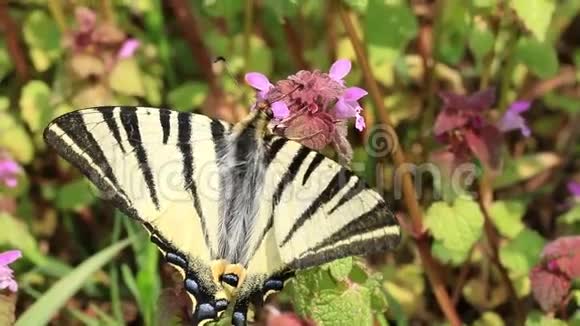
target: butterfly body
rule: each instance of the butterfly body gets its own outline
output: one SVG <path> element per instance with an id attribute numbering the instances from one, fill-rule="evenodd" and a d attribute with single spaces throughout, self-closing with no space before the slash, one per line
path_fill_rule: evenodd
<path id="1" fill-rule="evenodd" d="M 235 125 L 195 114 L 146 107 L 100 107 L 76 111 L 57 118 L 46 128 L 44 136 L 47 143 L 86 175 L 118 209 L 142 223 L 168 262 L 178 270 L 184 279 L 184 288 L 193 303 L 193 322 L 198 325 L 219 317 L 235 299 L 232 320 L 234 325 L 244 325 L 249 304 L 260 305 L 269 293 L 280 291 L 294 270 L 318 265 L 338 258 L 394 248 L 400 236 L 399 227 L 382 198 L 349 170 L 324 156 L 293 141 L 270 134 L 267 127 L 270 117 L 266 108 L 255 109 L 247 118 Z"/>

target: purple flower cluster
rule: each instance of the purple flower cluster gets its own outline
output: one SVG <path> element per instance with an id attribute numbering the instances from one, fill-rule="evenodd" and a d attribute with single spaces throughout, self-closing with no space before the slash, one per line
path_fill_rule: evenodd
<path id="1" fill-rule="evenodd" d="M 13 250 L 0 253 L 0 290 L 7 289 L 15 293 L 18 289 L 18 285 L 13 276 L 13 271 L 8 265 L 19 259 L 22 255 L 19 250 Z"/>
<path id="2" fill-rule="evenodd" d="M 467 96 L 444 92 L 440 94 L 443 101 L 443 108 L 436 119 L 434 127 L 435 136 L 440 142 L 446 144 L 445 149 L 433 153 L 434 160 L 453 166 L 469 160 L 473 155 L 494 172 L 499 169 L 501 162 L 501 150 L 503 143 L 503 133 L 513 130 L 520 130 L 522 134 L 527 137 L 532 133 L 521 114 L 529 109 L 531 103 L 522 101 L 514 102 L 498 123 L 490 122 L 486 116 L 486 111 L 495 103 L 495 89 L 487 89 Z"/>
<path id="3" fill-rule="evenodd" d="M 551 312 L 561 307 L 565 302 L 571 289 L 573 280 L 580 278 L 580 236 L 569 236 L 560 238 L 551 242 L 544 247 L 541 259 L 541 263 L 533 268 L 530 274 L 533 295 L 544 311 Z"/>
<path id="4" fill-rule="evenodd" d="M 335 62 L 327 73 L 316 70 L 312 71 L 302 70 L 273 85 L 264 74 L 253 72 L 246 74 L 245 79 L 248 84 L 257 90 L 256 98 L 257 102 L 267 102 L 271 106 L 274 116 L 273 125 L 276 132 L 288 138 L 296 140 L 313 149 L 319 150 L 333 143 L 339 155 L 347 161 L 351 158 L 352 150 L 345 138 L 347 133 L 346 120 L 355 119 L 355 128 L 361 132 L 365 127 L 365 122 L 362 114 L 362 107 L 357 102 L 368 93 L 364 89 L 357 87 L 346 87 L 344 77 L 352 70 L 350 61 L 342 59 Z"/>
<path id="5" fill-rule="evenodd" d="M 107 69 L 111 69 L 115 64 L 119 60 L 132 57 L 140 46 L 140 42 L 136 39 L 132 38 L 127 38 L 127 35 L 115 25 L 109 22 L 103 21 L 99 21 L 95 12 L 85 7 L 78 7 L 75 12 L 75 16 L 77 25 L 76 29 L 71 31 L 65 38 L 67 46 L 72 49 L 73 55 L 89 55 L 102 61 Z"/>

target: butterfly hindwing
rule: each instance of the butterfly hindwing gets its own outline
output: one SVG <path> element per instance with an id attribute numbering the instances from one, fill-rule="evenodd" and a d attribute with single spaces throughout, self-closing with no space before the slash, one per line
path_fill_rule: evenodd
<path id="1" fill-rule="evenodd" d="M 192 288 L 191 292 L 198 291 L 197 297 L 217 292 L 207 266 L 214 257 L 218 247 L 218 208 L 219 188 L 205 186 L 217 183 L 213 178 L 217 177 L 216 145 L 221 143 L 231 128 L 229 124 L 200 115 L 146 107 L 100 107 L 71 112 L 56 119 L 46 128 L 44 136 L 47 143 L 66 159 L 78 168 L 99 188 L 104 198 L 109 199 L 126 214 L 140 221 L 151 234 L 152 241 L 158 245 L 169 262 L 176 266 L 185 279 L 185 288 Z"/>

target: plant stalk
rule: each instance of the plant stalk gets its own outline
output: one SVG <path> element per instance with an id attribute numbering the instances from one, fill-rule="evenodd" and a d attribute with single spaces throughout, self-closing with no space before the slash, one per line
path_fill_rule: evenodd
<path id="1" fill-rule="evenodd" d="M 412 221 L 412 233 L 421 235 L 415 238 L 416 244 L 423 264 L 434 293 L 440 307 L 447 319 L 452 325 L 457 326 L 461 325 L 461 320 L 451 300 L 441 276 L 440 268 L 431 255 L 430 246 L 423 232 L 422 213 L 416 195 L 411 176 L 408 171 L 404 171 L 402 178 L 404 202 Z M 365 53 L 362 42 L 357 35 L 351 19 L 349 10 L 341 4 L 338 9 L 340 17 L 354 49 L 359 63 L 362 69 L 365 82 L 372 100 L 377 110 L 380 121 L 392 128 L 392 124 L 388 112 L 384 106 L 383 97 L 374 77 Z M 395 144 L 392 152 L 395 168 L 400 168 L 405 162 L 405 154 L 400 146 L 396 134 L 393 134 Z"/>

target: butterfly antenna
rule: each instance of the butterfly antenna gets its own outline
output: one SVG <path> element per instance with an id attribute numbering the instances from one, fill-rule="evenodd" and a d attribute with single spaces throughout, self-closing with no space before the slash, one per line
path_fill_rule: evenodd
<path id="1" fill-rule="evenodd" d="M 236 86 L 236 87 L 240 88 L 240 86 L 238 82 L 231 72 L 228 66 L 228 64 L 226 60 L 223 56 L 218 56 L 214 59 L 213 63 L 213 67 L 214 73 L 218 74 L 222 72 L 223 71 L 233 80 Z"/>

